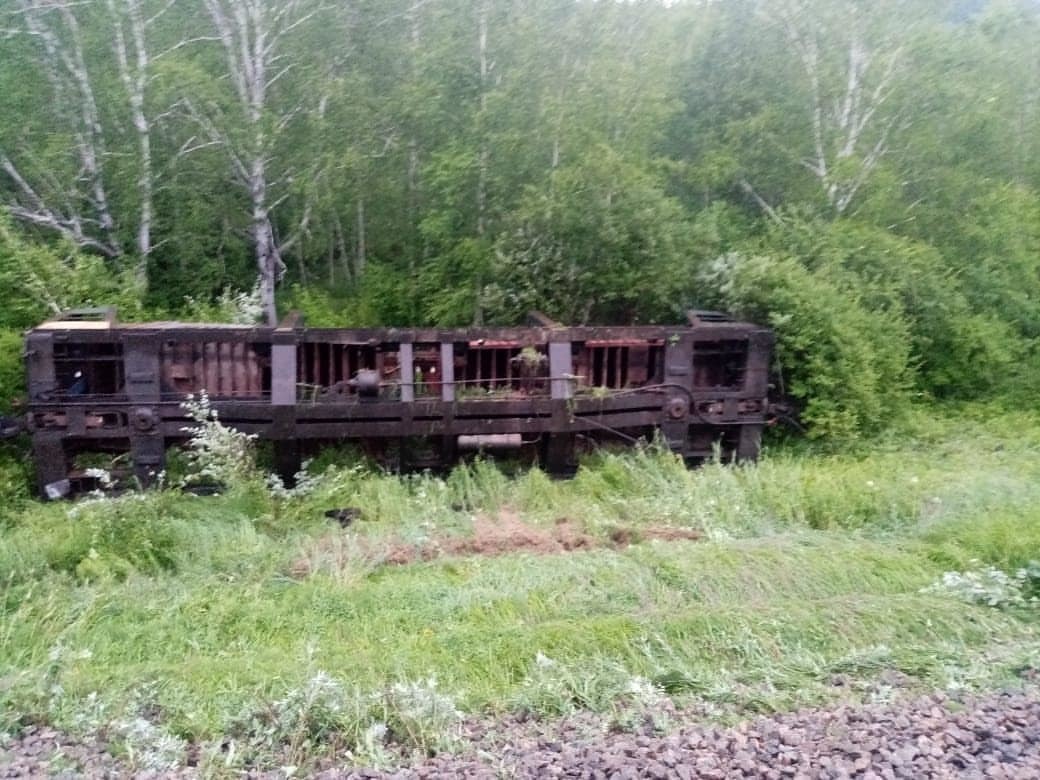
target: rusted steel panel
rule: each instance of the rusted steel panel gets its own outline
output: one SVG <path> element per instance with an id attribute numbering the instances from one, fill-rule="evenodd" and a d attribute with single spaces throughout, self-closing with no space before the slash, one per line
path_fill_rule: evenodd
<path id="1" fill-rule="evenodd" d="M 246 379 L 247 395 L 251 397 L 259 397 L 262 393 L 262 373 L 255 345 L 251 344 L 246 344 Z"/>
<path id="2" fill-rule="evenodd" d="M 161 394 L 159 356 L 160 340 L 155 333 L 150 331 L 125 335 L 124 341 L 124 369 L 126 380 L 126 392 L 131 403 L 158 402 Z"/>
<path id="3" fill-rule="evenodd" d="M 32 400 L 43 398 L 53 393 L 56 388 L 56 378 L 53 351 L 53 334 L 45 332 L 35 332 L 28 335 L 26 342 L 27 375 L 29 395 Z"/>
<path id="4" fill-rule="evenodd" d="M 415 401 L 414 360 L 413 344 L 409 343 L 401 343 L 399 347 L 398 358 L 400 393 L 400 401 L 407 403 Z"/>
<path id="5" fill-rule="evenodd" d="M 568 399 L 574 396 L 574 383 L 571 377 L 573 372 L 571 346 L 570 342 L 553 342 L 548 345 L 548 353 L 551 395 L 552 399 Z"/>
<path id="6" fill-rule="evenodd" d="M 442 400 L 446 402 L 453 402 L 456 397 L 454 344 L 451 342 L 443 342 L 441 345 L 441 361 L 440 361 L 442 389 Z"/>
<path id="7" fill-rule="evenodd" d="M 273 344 L 272 349 L 272 365 L 271 396 L 272 404 L 280 406 L 294 405 L 296 401 L 296 359 L 297 353 L 296 346 L 292 344 Z"/>
<path id="8" fill-rule="evenodd" d="M 773 334 L 768 331 L 759 331 L 749 335 L 749 348 L 746 367 L 745 392 L 752 396 L 765 397 L 768 392 L 770 362 L 774 340 Z"/>

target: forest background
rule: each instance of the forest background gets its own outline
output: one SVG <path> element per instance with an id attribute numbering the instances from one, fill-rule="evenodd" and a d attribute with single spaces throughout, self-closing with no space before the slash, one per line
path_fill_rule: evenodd
<path id="1" fill-rule="evenodd" d="M 532 307 L 568 323 L 678 322 L 689 307 L 718 308 L 777 328 L 777 381 L 813 434 L 839 439 L 883 428 L 916 398 L 1029 400 L 1040 376 L 1040 4 L 1032 0 L 733 0 L 706 2 L 550 0 L 6 0 L 0 12 L 0 212 L 0 392 L 8 408 L 20 391 L 20 331 L 66 306 L 117 304 L 123 319 L 224 317 L 253 300 L 257 319 L 300 308 L 310 323 L 340 326 L 515 323 Z"/>

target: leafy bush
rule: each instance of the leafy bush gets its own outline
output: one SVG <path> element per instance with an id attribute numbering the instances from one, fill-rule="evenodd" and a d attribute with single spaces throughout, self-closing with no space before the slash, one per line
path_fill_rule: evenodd
<path id="1" fill-rule="evenodd" d="M 343 300 L 337 300 L 330 292 L 297 284 L 293 284 L 284 300 L 286 310 L 297 311 L 303 316 L 305 325 L 313 327 L 347 327 L 356 323 L 347 321 L 353 307 L 345 306 Z"/>
<path id="2" fill-rule="evenodd" d="M 976 194 L 957 220 L 949 220 L 948 227 L 952 233 L 949 255 L 959 265 L 964 283 L 963 289 L 973 308 L 989 314 L 996 314 L 1028 340 L 1040 337 L 1040 272 L 1040 195 L 1018 184 L 1007 184 Z"/>
<path id="3" fill-rule="evenodd" d="M 8 442 L 0 442 L 0 505 L 0 526 L 4 517 L 29 499 L 32 470 L 31 461 L 21 446 Z"/>
<path id="4" fill-rule="evenodd" d="M 24 347 L 22 334 L 18 331 L 12 330 L 0 330 L 0 413 L 10 412 L 15 404 L 25 394 L 25 371 L 22 355 Z"/>
<path id="5" fill-rule="evenodd" d="M 911 350 L 909 366 L 920 389 L 938 396 L 984 397 L 986 393 L 1002 389 L 1013 366 L 1022 354 L 1023 343 L 1003 319 L 1001 307 L 982 308 L 971 305 L 958 270 L 935 247 L 901 237 L 886 230 L 849 221 L 827 222 L 815 219 L 792 217 L 784 227 L 772 229 L 765 243 L 779 251 L 792 252 L 806 268 L 815 274 L 842 275 L 842 292 L 872 312 L 899 312 L 906 325 Z"/>
<path id="6" fill-rule="evenodd" d="M 669 317 L 675 315 L 677 280 L 685 280 L 690 270 L 691 234 L 679 202 L 666 194 L 646 171 L 628 163 L 608 148 L 596 148 L 575 162 L 555 172 L 551 187 L 531 187 L 515 211 L 496 245 L 494 283 L 487 288 L 490 305 L 499 317 L 517 322 L 529 309 L 539 309 L 568 323 L 601 322 L 626 322 Z"/>
<path id="7" fill-rule="evenodd" d="M 264 314 L 260 296 L 260 284 L 259 279 L 249 291 L 236 291 L 230 287 L 224 287 L 219 296 L 212 300 L 203 300 L 189 296 L 185 298 L 187 318 L 199 321 L 251 325 L 260 322 L 263 318 Z"/>
<path id="8" fill-rule="evenodd" d="M 898 308 L 874 311 L 863 306 L 845 276 L 836 272 L 811 272 L 793 258 L 730 253 L 715 260 L 701 273 L 701 281 L 714 290 L 726 307 L 751 320 L 769 323 L 778 332 L 777 357 L 786 393 L 801 403 L 801 415 L 814 436 L 844 437 L 881 428 L 905 408 L 910 380 L 911 334 Z"/>

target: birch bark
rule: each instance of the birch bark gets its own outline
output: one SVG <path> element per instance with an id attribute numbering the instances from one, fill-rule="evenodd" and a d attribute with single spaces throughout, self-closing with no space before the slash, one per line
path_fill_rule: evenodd
<path id="1" fill-rule="evenodd" d="M 121 80 L 126 92 L 138 148 L 138 170 L 137 185 L 139 201 L 136 237 L 136 249 L 139 259 L 137 274 L 140 283 L 146 282 L 148 258 L 152 251 L 152 231 L 154 215 L 153 191 L 154 187 L 151 135 L 151 122 L 145 111 L 146 93 L 151 62 L 146 41 L 146 22 L 142 13 L 140 0 L 106 0 L 112 19 L 114 32 L 114 47 Z M 124 27 L 129 26 L 129 37 Z"/>
<path id="2" fill-rule="evenodd" d="M 72 152 L 78 171 L 68 182 L 61 173 L 53 171 L 32 171 L 18 165 L 5 150 L 0 150 L 0 166 L 14 185 L 15 198 L 7 205 L 13 216 L 25 222 L 58 232 L 79 246 L 98 251 L 109 257 L 119 257 L 123 251 L 116 230 L 116 225 L 105 182 L 104 169 L 106 158 L 105 140 L 90 73 L 87 68 L 80 26 L 72 3 L 37 0 L 18 0 L 16 12 L 25 26 L 18 32 L 31 36 L 38 44 L 39 63 L 52 89 L 58 119 L 69 126 L 73 139 Z M 31 183 L 30 178 L 47 184 L 46 188 Z"/>
<path id="3" fill-rule="evenodd" d="M 271 212 L 284 198 L 272 200 L 269 165 L 275 140 L 299 111 L 295 109 L 275 110 L 270 101 L 271 86 L 291 70 L 293 63 L 286 63 L 282 45 L 287 35 L 315 15 L 321 8 L 298 0 L 204 0 L 205 8 L 224 51 L 227 70 L 245 131 L 240 142 L 237 134 L 218 128 L 212 121 L 203 121 L 204 126 L 212 137 L 219 139 L 228 150 L 234 171 L 249 196 L 251 221 L 250 230 L 258 272 L 261 301 L 268 324 L 277 324 L 275 289 L 286 268 L 282 255 L 283 249 L 297 238 L 296 232 L 282 243 L 276 239 Z"/>
<path id="4" fill-rule="evenodd" d="M 889 149 L 890 138 L 900 119 L 900 112 L 892 103 L 903 52 L 900 46 L 871 45 L 866 41 L 861 14 L 858 9 L 850 8 L 842 23 L 846 42 L 843 49 L 844 63 L 840 69 L 841 87 L 827 90 L 828 68 L 821 53 L 820 41 L 821 33 L 817 15 L 806 3 L 788 2 L 780 6 L 779 17 L 787 37 L 798 57 L 807 80 L 809 97 L 808 112 L 811 131 L 811 154 L 801 160 L 801 164 L 817 178 L 829 205 L 837 217 L 844 214 Z"/>

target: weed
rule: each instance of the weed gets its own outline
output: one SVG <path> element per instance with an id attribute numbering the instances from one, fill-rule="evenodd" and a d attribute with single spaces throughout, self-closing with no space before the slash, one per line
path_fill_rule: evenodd
<path id="1" fill-rule="evenodd" d="M 436 678 L 415 681 L 403 680 L 393 683 L 381 696 L 381 707 L 389 733 L 402 745 L 415 748 L 425 754 L 431 755 L 458 747 L 461 740 L 461 722 L 464 714 L 459 710 L 453 697 L 437 689 Z"/>
<path id="2" fill-rule="evenodd" d="M 999 608 L 1034 606 L 1038 603 L 1037 593 L 1040 588 L 1040 563 L 1034 562 L 1010 575 L 990 565 L 983 566 L 978 560 L 971 562 L 976 565 L 972 570 L 961 572 L 948 571 L 943 574 L 941 580 L 923 589 L 923 593 L 945 594 L 969 603 Z"/>
<path id="3" fill-rule="evenodd" d="M 188 457 L 198 476 L 229 486 L 235 486 L 256 477 L 255 435 L 247 434 L 226 426 L 220 421 L 217 410 L 212 407 L 207 393 L 204 389 L 198 396 L 191 395 L 180 405 L 196 424 L 183 429 L 190 435 Z"/>
<path id="4" fill-rule="evenodd" d="M 366 692 L 356 686 L 350 686 L 318 669 L 299 686 L 292 688 L 281 698 L 266 706 L 249 710 L 232 721 L 229 732 L 244 738 L 253 757 L 260 756 L 298 766 L 309 758 L 336 746 L 343 746 L 357 759 L 376 764 L 384 763 L 389 756 L 388 747 L 392 744 L 405 750 L 430 755 L 457 747 L 461 738 L 460 726 L 463 716 L 452 697 L 437 689 L 436 681 L 431 678 L 420 681 L 400 680 L 377 692 Z"/>
<path id="5" fill-rule="evenodd" d="M 655 733 L 665 733 L 671 729 L 675 721 L 676 709 L 671 699 L 663 689 L 649 679 L 637 675 L 630 678 L 625 689 L 619 694 L 612 707 L 612 725 L 619 730 L 628 732 L 639 731 L 647 731 Z"/>
<path id="6" fill-rule="evenodd" d="M 63 539 L 47 551 L 48 565 L 55 570 L 71 572 L 84 581 L 108 579 L 123 580 L 133 571 L 150 574 L 175 568 L 177 547 L 180 541 L 172 519 L 171 495 L 159 493 L 131 493 L 117 498 L 88 500 L 75 505 L 67 512 L 68 522 Z"/>
<path id="7" fill-rule="evenodd" d="M 321 670 L 310 676 L 301 687 L 292 689 L 282 699 L 275 702 L 271 708 L 269 721 L 259 729 L 253 729 L 254 742 L 258 736 L 270 746 L 283 749 L 289 761 L 297 763 L 303 759 L 308 749 L 327 743 L 340 728 L 347 716 L 350 706 L 346 691 L 341 683 Z"/>
<path id="8" fill-rule="evenodd" d="M 606 710 L 628 689 L 631 677 L 619 663 L 595 663 L 567 664 L 556 660 L 539 651 L 536 655 L 512 700 L 513 708 L 543 717 L 565 715 L 580 709 L 587 709 L 601 712 Z"/>

